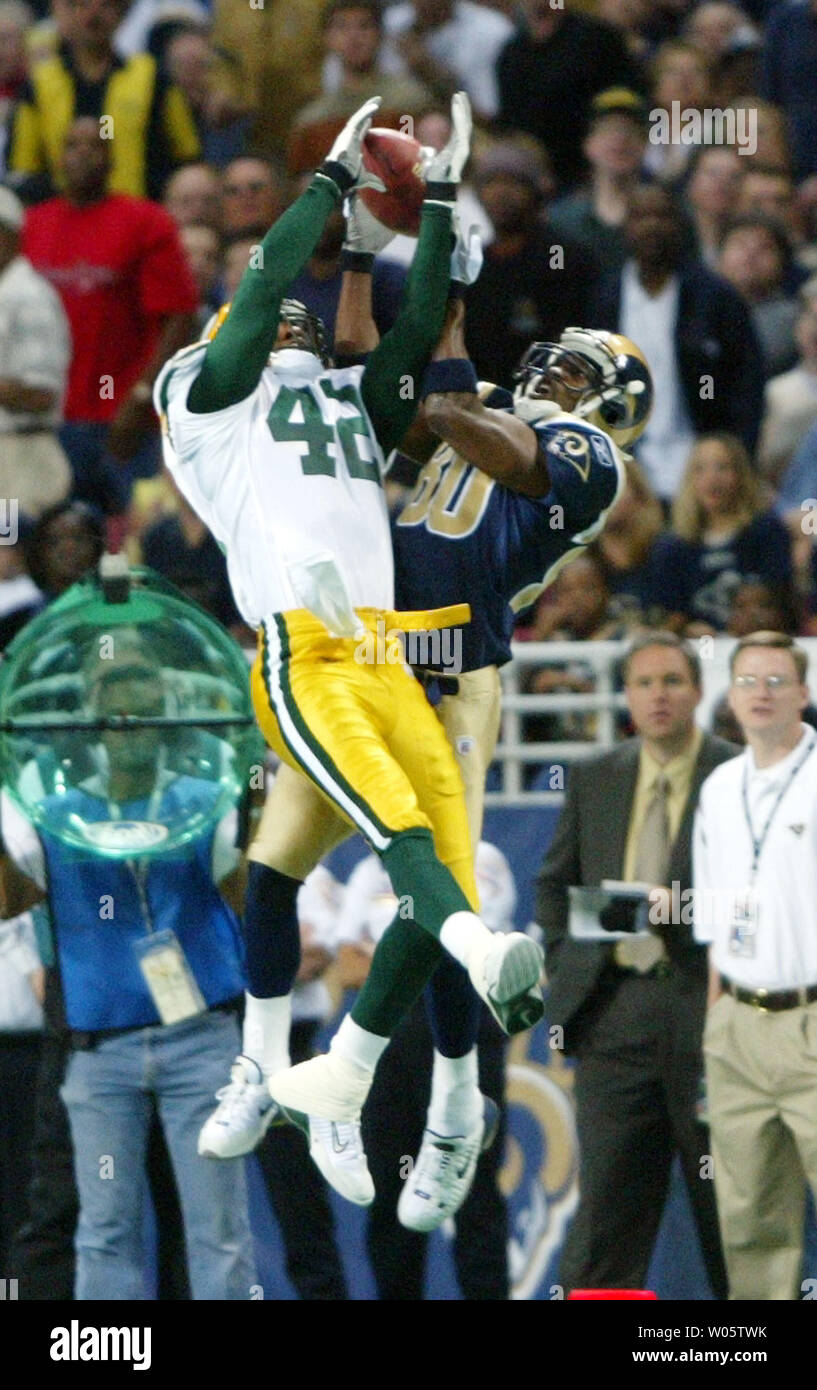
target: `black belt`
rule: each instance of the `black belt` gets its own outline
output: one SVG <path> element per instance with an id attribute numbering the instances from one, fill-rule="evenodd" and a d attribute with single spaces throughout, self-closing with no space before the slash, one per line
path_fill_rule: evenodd
<path id="1" fill-rule="evenodd" d="M 721 975 L 720 982 L 723 991 L 728 993 L 739 1002 L 751 1005 L 763 1011 L 781 1011 L 804 1006 L 817 1000 L 817 985 L 813 985 L 780 991 L 754 990 L 743 988 Z"/>
<path id="2" fill-rule="evenodd" d="M 38 434 L 48 434 L 50 435 L 55 433 L 54 427 L 45 427 L 38 425 L 25 425 L 2 431 L 3 434 L 10 435 L 22 436 Z"/>
<path id="3" fill-rule="evenodd" d="M 427 694 L 442 696 L 453 696 L 459 693 L 460 686 L 457 678 L 442 675 L 436 672 L 422 668 L 412 667 L 413 672 Z"/>
<path id="4" fill-rule="evenodd" d="M 165 1026 L 158 1022 L 153 1023 L 133 1025 L 117 1028 L 88 1031 L 84 1030 L 69 1030 L 70 1043 L 73 1050 L 91 1051 L 104 1041 L 152 1028 L 161 1028 Z M 239 1016 L 243 1002 L 240 998 L 213 1006 L 205 1012 L 221 1012 Z M 190 1017 L 203 1017 L 202 1013 Z"/>
<path id="5" fill-rule="evenodd" d="M 633 977 L 647 979 L 662 979 L 668 977 L 671 972 L 671 963 L 669 959 L 660 959 L 646 972 L 638 970 L 635 966 L 623 966 L 612 958 L 609 963 L 609 968 L 615 977 Z"/>

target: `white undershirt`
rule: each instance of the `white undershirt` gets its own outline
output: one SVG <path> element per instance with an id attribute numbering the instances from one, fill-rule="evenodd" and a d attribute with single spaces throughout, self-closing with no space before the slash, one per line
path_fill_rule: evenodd
<path id="1" fill-rule="evenodd" d="M 634 262 L 627 262 L 622 273 L 620 331 L 638 345 L 649 363 L 655 387 L 655 396 L 650 418 L 635 450 L 638 461 L 647 473 L 651 486 L 661 499 L 670 499 L 675 496 L 695 439 L 695 433 L 683 395 L 675 344 L 675 333 L 679 308 L 680 281 L 677 275 L 672 276 L 662 291 L 653 297 L 643 288 Z"/>

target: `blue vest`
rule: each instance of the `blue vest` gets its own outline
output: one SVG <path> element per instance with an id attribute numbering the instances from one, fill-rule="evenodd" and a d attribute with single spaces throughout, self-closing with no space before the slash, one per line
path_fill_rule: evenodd
<path id="1" fill-rule="evenodd" d="M 48 833 L 40 831 L 46 862 L 50 911 L 61 972 L 68 1023 L 73 1029 L 86 1031 L 154 1025 L 161 1022 L 143 976 L 132 944 L 169 927 L 175 934 L 208 1007 L 238 996 L 244 991 L 243 956 L 239 920 L 220 895 L 211 877 L 214 826 L 175 854 L 136 865 L 73 849 Z M 180 777 L 163 792 L 156 819 L 183 806 L 199 809 L 218 789 L 196 779 Z M 79 815 L 88 822 L 110 819 L 106 801 L 83 791 L 73 790 L 51 802 L 61 816 Z M 145 800 L 123 804 L 123 814 L 133 819 L 145 818 Z"/>

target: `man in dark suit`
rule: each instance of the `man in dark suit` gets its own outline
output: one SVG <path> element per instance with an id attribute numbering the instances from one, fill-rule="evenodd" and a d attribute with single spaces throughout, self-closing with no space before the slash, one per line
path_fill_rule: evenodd
<path id="1" fill-rule="evenodd" d="M 575 1097 L 580 1148 L 580 1204 L 563 1251 L 560 1278 L 565 1287 L 643 1287 L 666 1198 L 674 1153 L 679 1153 L 709 1279 L 716 1298 L 727 1297 L 713 1183 L 701 1158 L 709 1153 L 708 1132 L 696 1113 L 702 1065 L 701 1045 L 707 986 L 706 952 L 694 942 L 685 890 L 691 886 L 691 832 L 699 788 L 714 767 L 738 753 L 737 747 L 699 731 L 693 717 L 702 692 L 698 656 L 674 634 L 653 631 L 636 639 L 625 660 L 624 680 L 631 717 L 639 737 L 571 769 L 564 808 L 538 879 L 538 919 L 545 933 L 549 1023 L 564 1028 L 564 1050 L 576 1057 Z M 599 944 L 574 940 L 568 933 L 568 887 L 597 886 L 605 879 L 649 882 L 657 887 L 651 896 L 650 919 L 657 924 L 648 939 Z M 658 889 L 676 884 L 675 903 Z"/>

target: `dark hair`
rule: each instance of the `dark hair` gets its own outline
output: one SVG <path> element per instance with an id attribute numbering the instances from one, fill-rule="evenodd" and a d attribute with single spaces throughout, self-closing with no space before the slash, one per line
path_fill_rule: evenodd
<path id="1" fill-rule="evenodd" d="M 738 157 L 738 152 L 731 146 L 711 144 L 703 144 L 692 147 L 683 178 L 683 188 L 685 192 L 698 167 L 705 157 L 711 153 L 728 153 Z"/>
<path id="2" fill-rule="evenodd" d="M 746 228 L 764 230 L 771 236 L 777 247 L 784 270 L 789 267 L 792 257 L 792 249 L 789 237 L 783 224 L 777 219 L 761 212 L 749 213 L 748 212 L 731 218 L 724 229 L 720 241 L 721 250 L 733 231 Z"/>
<path id="3" fill-rule="evenodd" d="M 381 0 L 329 0 L 324 13 L 322 23 L 325 31 L 337 14 L 349 10 L 364 10 L 368 12 L 379 30 L 382 31 L 383 23 Z"/>
<path id="4" fill-rule="evenodd" d="M 48 592 L 47 536 L 51 523 L 66 514 L 72 514 L 85 523 L 94 551 L 93 566 L 97 563 L 105 549 L 105 523 L 101 513 L 87 503 L 76 500 L 64 500 L 43 511 L 24 542 L 23 549 L 26 566 L 32 579 L 44 592 Z"/>
<path id="5" fill-rule="evenodd" d="M 768 603 L 775 609 L 780 632 L 793 636 L 798 634 L 803 624 L 803 618 L 797 594 L 791 581 L 768 581 L 752 575 L 747 575 L 742 578 L 732 596 L 731 606 L 733 609 L 736 596 L 742 590 L 749 587 L 762 589 Z"/>
<path id="6" fill-rule="evenodd" d="M 621 662 L 621 675 L 625 686 L 628 680 L 631 664 L 634 657 L 642 651 L 654 647 L 663 647 L 680 652 L 687 664 L 691 680 L 696 689 L 702 689 L 702 673 L 700 657 L 692 645 L 671 631 L 660 629 L 653 631 L 645 631 L 634 638 Z"/>
<path id="7" fill-rule="evenodd" d="M 795 188 L 795 181 L 790 169 L 774 164 L 752 162 L 746 169 L 746 173 L 767 178 L 774 178 L 783 179 Z"/>
<path id="8" fill-rule="evenodd" d="M 222 179 L 226 178 L 228 172 L 236 163 L 251 162 L 262 166 L 270 176 L 271 181 L 279 185 L 285 185 L 287 177 L 286 171 L 281 161 L 276 158 L 248 151 L 233 156 L 221 170 Z M 200 164 L 207 161 L 196 161 Z"/>
<path id="9" fill-rule="evenodd" d="M 627 215 L 629 216 L 635 204 L 647 193 L 659 193 L 666 203 L 670 214 L 677 225 L 682 228 L 688 224 L 688 218 L 681 200 L 677 193 L 671 188 L 655 180 L 642 180 L 632 188 L 627 201 Z"/>
<path id="10" fill-rule="evenodd" d="M 805 683 L 808 667 L 808 654 L 804 648 L 797 645 L 793 637 L 785 633 L 769 630 L 760 630 L 739 640 L 731 653 L 729 663 L 730 675 L 734 675 L 734 668 L 738 657 L 745 649 L 760 648 L 788 651 L 793 659 L 799 681 Z"/>

